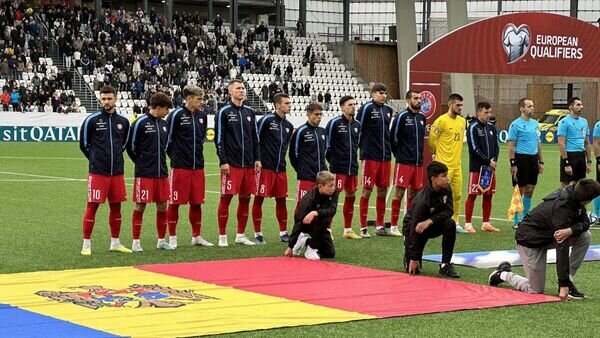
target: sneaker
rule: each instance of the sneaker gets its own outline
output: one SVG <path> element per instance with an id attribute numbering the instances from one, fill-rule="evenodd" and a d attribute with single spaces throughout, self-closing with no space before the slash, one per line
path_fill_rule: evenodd
<path id="1" fill-rule="evenodd" d="M 263 235 L 259 235 L 255 236 L 255 244 L 262 245 L 266 245 L 266 241 L 264 239 Z"/>
<path id="2" fill-rule="evenodd" d="M 518 223 L 514 223 L 512 227 L 514 230 L 517 230 L 519 226 L 520 222 Z"/>
<path id="3" fill-rule="evenodd" d="M 193 246 L 197 246 L 212 247 L 215 245 L 205 240 L 200 236 L 196 236 L 198 237 L 192 237 L 191 244 Z"/>
<path id="4" fill-rule="evenodd" d="M 91 247 L 86 247 L 88 248 L 82 248 L 81 253 L 80 251 L 81 255 L 87 256 L 90 256 L 91 254 Z"/>
<path id="5" fill-rule="evenodd" d="M 318 250 L 316 249 L 314 249 L 309 246 L 307 246 L 304 254 L 305 258 L 309 259 L 310 260 L 320 260 L 320 256 L 318 254 Z"/>
<path id="6" fill-rule="evenodd" d="M 462 227 L 458 224 L 456 226 L 456 233 L 461 233 L 466 234 L 470 232 L 467 231 Z"/>
<path id="7" fill-rule="evenodd" d="M 288 233 L 286 232 L 285 234 L 281 235 L 280 234 L 280 238 L 279 236 L 281 242 L 287 242 L 285 243 L 289 242 L 290 237 Z"/>
<path id="8" fill-rule="evenodd" d="M 157 249 L 168 251 L 174 250 L 176 248 L 174 248 L 168 243 L 164 241 L 163 242 L 157 243 Z"/>
<path id="9" fill-rule="evenodd" d="M 117 244 L 119 245 L 112 246 L 110 247 L 110 251 L 113 252 L 128 253 L 132 253 L 132 250 L 131 250 L 127 248 L 121 244 Z"/>
<path id="10" fill-rule="evenodd" d="M 171 249 L 176 249 L 178 247 L 177 240 L 176 238 L 172 239 L 169 239 L 169 243 L 168 244 L 173 248 Z"/>
<path id="11" fill-rule="evenodd" d="M 397 237 L 401 237 L 403 236 L 399 230 L 397 226 L 393 227 L 391 227 L 389 232 L 388 235 L 390 236 Z"/>
<path id="12" fill-rule="evenodd" d="M 378 236 L 388 236 L 388 233 L 384 227 L 382 227 L 378 229 L 377 228 L 375 234 Z"/>
<path id="13" fill-rule="evenodd" d="M 219 237 L 218 246 L 221 247 L 228 247 L 228 240 L 226 235 L 220 235 Z"/>
<path id="14" fill-rule="evenodd" d="M 464 227 L 464 231 L 467 233 L 472 234 L 476 233 L 476 231 L 471 224 L 466 224 Z M 457 225 L 457 232 L 459 232 L 458 227 Z"/>
<path id="15" fill-rule="evenodd" d="M 360 234 L 361 238 L 371 238 L 371 235 L 369 233 L 367 228 L 364 228 L 360 230 Z"/>
<path id="16" fill-rule="evenodd" d="M 363 238 L 362 237 L 358 235 L 352 230 L 344 232 L 343 237 L 343 238 L 355 240 L 359 240 Z"/>
<path id="17" fill-rule="evenodd" d="M 577 289 L 574 284 L 571 284 L 571 286 L 569 286 L 568 298 L 571 299 L 581 300 L 582 299 L 586 299 L 587 297 L 586 295 L 578 290 Z"/>
<path id="18" fill-rule="evenodd" d="M 440 265 L 439 274 L 446 277 L 455 278 L 460 278 L 460 275 L 454 270 L 452 262 L 447 264 L 444 264 L 443 268 L 441 263 Z"/>
<path id="19" fill-rule="evenodd" d="M 235 241 L 236 244 L 240 244 L 244 245 L 253 246 L 255 245 L 255 243 L 249 240 L 246 236 L 242 235 L 237 235 Z"/>
<path id="20" fill-rule="evenodd" d="M 489 276 L 488 280 L 490 286 L 496 286 L 504 282 L 505 281 L 501 279 L 501 272 L 507 272 L 511 271 L 511 265 L 509 262 L 505 261 L 500 263 L 496 270 L 492 272 Z"/>
<path id="21" fill-rule="evenodd" d="M 143 250 L 140 244 L 136 244 L 138 245 L 132 245 L 131 251 L 134 252 L 143 252 Z"/>
<path id="22" fill-rule="evenodd" d="M 482 225 L 481 230 L 487 232 L 500 232 L 501 230 L 488 223 Z"/>
<path id="23" fill-rule="evenodd" d="M 296 243 L 293 248 L 293 255 L 297 256 L 301 255 L 306 245 L 306 242 L 309 237 L 308 235 L 304 233 L 300 233 L 300 234 Z"/>

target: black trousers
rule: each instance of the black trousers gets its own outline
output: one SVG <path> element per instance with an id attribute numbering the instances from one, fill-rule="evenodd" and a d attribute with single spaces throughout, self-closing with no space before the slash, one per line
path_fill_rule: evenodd
<path id="1" fill-rule="evenodd" d="M 434 223 L 422 233 L 417 235 L 417 240 L 415 244 L 415 249 L 419 251 L 422 255 L 425 245 L 430 238 L 434 238 L 442 236 L 442 256 L 441 263 L 450 263 L 451 261 L 454 249 L 456 237 L 456 224 L 452 218 L 449 218 L 439 223 Z M 405 243 L 405 256 L 406 254 L 406 241 Z M 409 231 L 415 231 L 415 229 L 409 229 Z"/>
<path id="2" fill-rule="evenodd" d="M 301 232 L 310 234 L 311 238 L 307 240 L 306 245 L 318 250 L 318 253 L 321 258 L 335 258 L 335 249 L 331 234 L 328 230 L 328 226 L 330 223 L 330 218 L 321 218 L 317 217 L 309 224 L 300 223 L 301 228 Z"/>

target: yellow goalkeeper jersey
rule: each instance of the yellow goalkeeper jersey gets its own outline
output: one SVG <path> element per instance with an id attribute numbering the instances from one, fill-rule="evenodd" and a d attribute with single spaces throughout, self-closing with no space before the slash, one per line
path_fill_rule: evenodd
<path id="1" fill-rule="evenodd" d="M 459 168 L 461 165 L 461 157 L 464 135 L 466 128 L 466 120 L 460 115 L 453 118 L 447 113 L 445 113 L 437 118 L 431 127 L 428 140 L 428 144 L 435 156 L 435 160 L 439 161 L 445 164 L 450 168 Z"/>

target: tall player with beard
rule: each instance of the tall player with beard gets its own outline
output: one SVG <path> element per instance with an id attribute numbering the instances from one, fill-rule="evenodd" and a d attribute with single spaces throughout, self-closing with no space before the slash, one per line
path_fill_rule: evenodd
<path id="1" fill-rule="evenodd" d="M 91 114 L 84 120 L 80 132 L 80 149 L 89 161 L 88 188 L 88 194 L 87 205 L 83 221 L 83 243 L 81 254 L 87 256 L 91 255 L 91 236 L 95 221 L 95 217 L 98 207 L 108 199 L 110 208 L 109 221 L 111 236 L 110 251 L 126 253 L 133 252 L 121 244 L 119 239 L 121 224 L 121 202 L 126 201 L 126 191 L 124 177 L 124 163 L 123 154 L 125 150 L 129 127 L 129 123 L 126 118 L 115 113 L 116 101 L 116 90 L 110 86 L 105 86 L 100 90 L 101 111 Z"/>
<path id="2" fill-rule="evenodd" d="M 463 99 L 461 95 L 457 94 L 450 94 L 448 101 L 448 112 L 438 117 L 431 126 L 431 132 L 429 133 L 428 144 L 435 156 L 435 160 L 445 164 L 448 168 L 448 176 L 453 199 L 453 218 L 456 224 L 456 231 L 459 233 L 467 233 L 459 224 L 459 216 L 461 203 L 462 187 L 462 171 L 461 158 L 464 134 L 466 127 L 466 120 L 461 116 L 463 104 Z"/>
<path id="3" fill-rule="evenodd" d="M 392 122 L 392 130 L 390 135 L 392 152 L 396 158 L 396 162 L 393 181 L 396 188 L 394 196 L 392 200 L 390 235 L 397 236 L 401 236 L 398 226 L 398 222 L 402 199 L 407 189 L 409 189 L 406 210 L 410 209 L 412 200 L 423 187 L 424 174 L 423 169 L 423 149 L 425 135 L 426 117 L 421 111 L 421 102 L 419 91 L 409 90 L 405 96 L 407 107 L 406 109 L 398 113 Z"/>

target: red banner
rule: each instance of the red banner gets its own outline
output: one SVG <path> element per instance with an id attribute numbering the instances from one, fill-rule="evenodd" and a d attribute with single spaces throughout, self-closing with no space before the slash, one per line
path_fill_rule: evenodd
<path id="1" fill-rule="evenodd" d="M 521 75 L 600 77 L 600 29 L 593 25 L 571 17 L 547 13 L 518 13 L 498 16 L 478 21 L 460 28 L 439 39 L 416 54 L 409 62 L 410 72 L 419 71 L 450 73 L 510 74 Z"/>

